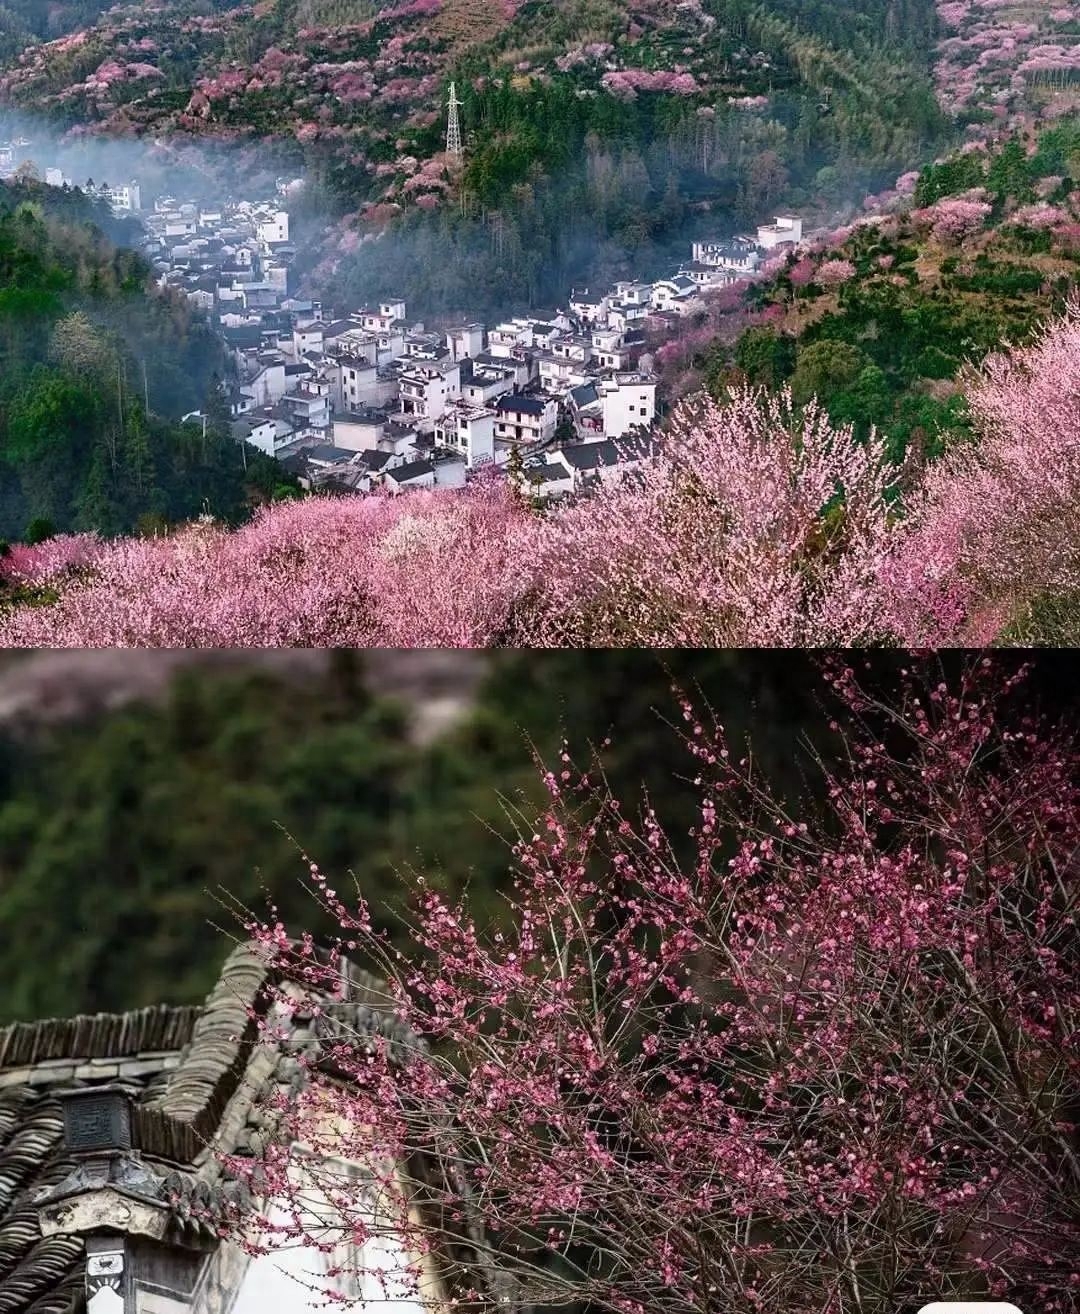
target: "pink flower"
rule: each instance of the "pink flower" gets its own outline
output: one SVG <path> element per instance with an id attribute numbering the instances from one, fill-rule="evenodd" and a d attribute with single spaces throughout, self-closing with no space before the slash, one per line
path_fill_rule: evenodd
<path id="1" fill-rule="evenodd" d="M 934 237 L 944 243 L 959 243 L 982 228 L 986 217 L 991 211 L 991 205 L 985 201 L 959 198 L 945 198 L 928 207 L 912 211 L 911 220 L 918 226 L 929 228 Z"/>
<path id="2" fill-rule="evenodd" d="M 895 627 L 905 641 L 918 643 L 932 634 L 935 642 L 979 644 L 992 641 L 1011 620 L 1020 619 L 1036 597 L 1067 596 L 1080 587 L 1080 564 L 1076 528 L 1080 523 L 1080 443 L 1077 439 L 1080 399 L 1080 310 L 1074 306 L 1062 321 L 1048 328 L 1034 346 L 990 358 L 968 388 L 968 404 L 982 437 L 978 444 L 961 446 L 930 468 L 910 500 L 908 521 L 896 555 L 883 576 Z"/>
<path id="3" fill-rule="evenodd" d="M 810 257 L 804 256 L 793 265 L 787 274 L 793 287 L 803 287 L 808 285 L 813 281 L 816 267 L 814 262 Z"/>
<path id="4" fill-rule="evenodd" d="M 845 259 L 830 259 L 821 264 L 814 275 L 813 281 L 821 287 L 834 287 L 850 281 L 855 275 L 856 271 L 854 264 L 850 261 Z"/>
<path id="5" fill-rule="evenodd" d="M 544 1259 L 544 1301 L 560 1309 L 591 1303 L 618 1314 L 684 1314 L 688 1311 L 841 1314 L 835 1235 L 845 1257 L 887 1254 L 888 1279 L 904 1290 L 1008 1296 L 1049 1314 L 1071 1314 L 1075 1303 L 1075 1184 L 1060 1164 L 1071 1154 L 1079 987 L 1075 963 L 1080 757 L 1066 717 L 1036 716 L 1016 663 L 970 656 L 949 679 L 937 664 L 908 657 L 899 673 L 867 690 L 843 654 L 822 663 L 830 710 L 812 735 L 823 757 L 807 756 L 812 804 L 779 792 L 759 769 L 756 745 L 728 738 L 719 717 L 675 688 L 666 713 L 681 744 L 679 830 L 667 826 L 645 793 L 619 797 L 608 782 L 606 753 L 565 746 L 537 769 L 540 802 L 517 807 L 499 919 L 478 917 L 469 901 L 408 869 L 404 943 L 391 945 L 360 884 L 341 888 L 307 857 L 296 873 L 315 896 L 311 913 L 334 925 L 333 950 L 270 911 L 241 917 L 253 975 L 252 1029 L 279 1050 L 283 1016 L 337 1014 L 296 1057 L 295 1093 L 268 1093 L 252 1112 L 273 1135 L 214 1165 L 276 1208 L 200 1214 L 257 1255 L 347 1238 L 346 1274 L 365 1286 L 387 1281 L 385 1235 L 418 1260 L 392 1279 L 418 1301 L 434 1260 L 454 1291 L 494 1281 L 521 1292 Z M 313 1174 L 311 1148 L 366 1171 Z M 359 978 L 357 964 L 378 964 L 386 979 Z M 476 1250 L 499 1259 L 478 1276 Z"/>

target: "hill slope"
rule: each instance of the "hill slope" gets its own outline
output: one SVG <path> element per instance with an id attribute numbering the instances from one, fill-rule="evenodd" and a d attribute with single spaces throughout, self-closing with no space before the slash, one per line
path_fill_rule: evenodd
<path id="1" fill-rule="evenodd" d="M 644 260 L 663 251 L 674 233 L 684 247 L 688 217 L 710 210 L 726 225 L 758 219 L 780 198 L 834 203 L 862 193 L 923 156 L 945 127 L 930 82 L 930 55 L 938 29 L 932 0 L 860 0 L 855 14 L 838 0 L 760 5 L 742 0 L 413 0 L 389 5 L 360 0 L 269 0 L 253 6 L 162 0 L 155 6 L 117 5 L 83 30 L 25 49 L 0 76 L 0 102 L 44 114 L 63 130 L 234 143 L 233 179 L 272 160 L 280 171 L 305 171 L 309 214 L 351 219 L 332 233 L 319 278 L 340 273 L 358 295 L 378 295 L 378 284 L 346 258 L 389 223 L 406 221 L 401 268 L 438 264 L 440 276 L 420 283 L 433 308 L 461 306 L 464 293 L 525 300 L 552 297 L 609 246 L 612 260 Z M 444 156 L 446 93 L 452 78 L 464 96 L 465 171 Z M 446 232 L 426 220 L 440 208 L 464 249 L 445 259 Z M 410 220 L 422 234 L 438 233 L 442 258 L 428 260 L 409 227 Z M 389 278 L 396 264 L 381 253 L 377 263 Z M 466 263 L 470 275 L 454 280 L 449 274 Z"/>
<path id="2" fill-rule="evenodd" d="M 907 195 L 886 200 L 883 213 L 863 217 L 782 261 L 773 274 L 748 290 L 745 302 L 660 350 L 668 388 L 681 393 L 705 384 L 718 396 L 734 380 L 774 388 L 790 384 L 798 403 L 816 395 L 838 423 L 852 423 L 864 435 L 871 424 L 886 432 L 891 459 L 902 461 L 911 445 L 931 459 L 970 433 L 961 389 L 964 370 L 1007 343 L 1026 343 L 1040 324 L 1061 313 L 1075 292 L 1080 271 L 1080 117 L 1068 116 L 1034 134 L 1006 134 L 988 145 L 969 146 L 903 179 Z"/>
<path id="3" fill-rule="evenodd" d="M 46 521 L 55 529 L 92 528 L 107 534 L 191 518 L 209 505 L 229 520 L 243 517 L 249 497 L 240 453 L 225 431 L 211 425 L 206 434 L 175 422 L 179 415 L 203 405 L 224 360 L 220 342 L 181 297 L 163 295 L 154 287 L 150 269 L 138 255 L 114 245 L 102 228 L 112 223 L 106 210 L 83 195 L 31 183 L 0 185 L 0 536 L 21 536 L 31 520 Z M 253 484 L 268 478 L 270 462 L 252 461 L 247 477 Z"/>

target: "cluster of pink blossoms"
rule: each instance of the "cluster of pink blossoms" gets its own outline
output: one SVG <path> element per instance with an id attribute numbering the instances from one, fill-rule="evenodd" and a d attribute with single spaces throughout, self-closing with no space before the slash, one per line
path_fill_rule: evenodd
<path id="1" fill-rule="evenodd" d="M 632 99 L 640 92 L 664 92 L 688 96 L 697 94 L 701 89 L 697 80 L 692 73 L 667 70 L 652 71 L 641 69 L 627 69 L 603 74 L 601 81 L 602 87 L 617 98 Z"/>
<path id="2" fill-rule="evenodd" d="M 830 259 L 822 263 L 817 269 L 813 277 L 814 282 L 823 287 L 832 287 L 841 285 L 849 281 L 855 276 L 856 270 L 854 264 L 846 259 Z"/>
<path id="3" fill-rule="evenodd" d="M 916 226 L 928 229 L 938 241 L 952 244 L 959 243 L 982 229 L 992 207 L 987 201 L 959 198 L 945 198 L 930 206 L 912 211 L 911 220 Z"/>
<path id="4" fill-rule="evenodd" d="M 1061 323 L 1052 326 L 1032 347 L 991 357 L 967 385 L 967 397 L 981 440 L 961 447 L 930 468 L 908 501 L 906 533 L 884 576 L 893 628 L 907 643 L 962 644 L 991 643 L 1009 624 L 1021 621 L 1035 602 L 1075 595 L 1080 586 L 1080 309 L 1074 305 Z"/>
<path id="5" fill-rule="evenodd" d="M 245 923 L 276 981 L 254 1012 L 268 1036 L 308 989 L 339 998 L 348 955 L 385 974 L 366 988 L 378 1026 L 327 1025 L 322 1055 L 300 1054 L 302 1094 L 269 1102 L 266 1153 L 226 1159 L 222 1167 L 280 1201 L 279 1215 L 256 1224 L 256 1252 L 339 1233 L 354 1243 L 356 1274 L 378 1274 L 363 1243 L 394 1230 L 422 1257 L 436 1252 L 468 1308 L 499 1308 L 542 1280 L 545 1302 L 632 1314 L 834 1314 L 895 1308 L 903 1291 L 923 1300 L 1009 1300 L 1044 1314 L 1075 1314 L 1080 1257 L 1075 1150 L 1080 994 L 1076 969 L 1080 756 L 1067 729 L 1028 714 L 1017 672 L 983 657 L 950 681 L 920 662 L 883 693 L 864 690 L 841 660 L 826 666 L 838 704 L 820 811 L 776 794 L 715 718 L 679 697 L 693 829 L 672 834 L 648 801 L 613 797 L 598 760 L 576 765 L 567 747 L 543 774 L 548 797 L 519 833 L 503 917 L 490 927 L 410 873 L 409 945 L 396 952 L 375 930 L 362 891 L 340 894 L 313 862 L 305 878 L 338 937 L 328 956 L 271 917 Z M 333 1175 L 329 1206 L 312 1210 L 312 1167 L 290 1145 L 370 1167 L 385 1187 L 385 1219 L 373 1217 L 367 1180 Z M 235 1214 L 226 1230 L 251 1237 L 252 1215 Z"/>
<path id="6" fill-rule="evenodd" d="M 1028 618 L 1036 604 L 1080 592 L 1080 309 L 1074 308 L 1032 347 L 991 358 L 966 384 L 978 438 L 925 469 L 902 473 L 886 463 L 878 436 L 862 442 L 814 408 L 796 412 L 789 400 L 737 389 L 723 405 L 691 398 L 675 414 L 659 449 L 628 480 L 613 473 L 568 506 L 536 514 L 495 475 L 464 490 L 343 500 L 318 498 L 269 509 L 235 533 L 204 523 L 156 540 L 57 539 L 36 548 L 18 547 L 0 561 L 0 574 L 16 586 L 49 584 L 59 599 L 45 605 L 9 605 L 0 619 L 3 646 L 758 646 L 987 643 Z M 893 504 L 894 483 L 906 482 L 902 504 Z"/>

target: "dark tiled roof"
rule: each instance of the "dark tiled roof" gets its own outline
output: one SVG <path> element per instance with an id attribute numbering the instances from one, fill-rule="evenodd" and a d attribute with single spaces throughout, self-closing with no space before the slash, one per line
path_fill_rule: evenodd
<path id="1" fill-rule="evenodd" d="M 261 340 L 261 329 L 257 326 L 250 325 L 224 327 L 222 334 L 230 345 L 236 347 L 257 346 Z"/>
<path id="2" fill-rule="evenodd" d="M 353 459 L 357 455 L 354 451 L 326 444 L 319 444 L 308 449 L 308 459 L 323 462 L 344 463 Z"/>
<path id="3" fill-rule="evenodd" d="M 620 440 L 610 440 L 565 447 L 559 452 L 560 457 L 578 471 L 592 471 L 602 466 L 607 467 L 615 466 L 623 462 L 633 462 L 659 451 L 658 444 L 647 438 L 643 440 L 627 437 Z"/>
<path id="4" fill-rule="evenodd" d="M 78 1235 L 42 1236 L 38 1211 L 46 1194 L 50 1202 L 105 1183 L 91 1180 L 97 1172 L 119 1182 L 126 1172 L 140 1194 L 172 1207 L 172 1234 L 180 1239 L 194 1232 L 212 1241 L 197 1207 L 234 1194 L 242 1185 L 220 1177 L 208 1143 L 216 1136 L 223 1139 L 222 1150 L 243 1152 L 258 1133 L 250 1123 L 251 1103 L 272 1088 L 297 1082 L 299 1067 L 291 1052 L 343 1035 L 382 1033 L 399 1040 L 398 1025 L 381 1007 L 377 979 L 350 966 L 346 1002 L 326 1004 L 324 1016 L 308 1018 L 298 1011 L 289 1046 L 257 1074 L 251 1060 L 257 1053 L 258 1025 L 250 1010 L 263 1006 L 267 969 L 251 945 L 241 945 L 228 957 L 216 986 L 201 1007 L 154 1007 L 129 1012 L 16 1024 L 0 1029 L 0 1314 L 84 1314 L 84 1244 Z M 106 1169 L 81 1162 L 64 1150 L 62 1096 L 73 1090 L 118 1083 L 130 1091 L 132 1138 L 142 1158 L 121 1158 Z"/>
<path id="5" fill-rule="evenodd" d="M 430 474 L 434 472 L 434 466 L 429 460 L 419 460 L 406 463 L 387 471 L 387 477 L 392 478 L 395 482 L 399 483 Z"/>
<path id="6" fill-rule="evenodd" d="M 500 396 L 495 402 L 496 410 L 505 412 L 538 415 L 542 415 L 547 407 L 544 399 L 515 394 Z"/>
<path id="7" fill-rule="evenodd" d="M 38 1192 L 61 1183 L 77 1165 L 62 1149 L 63 1119 L 57 1091 L 115 1079 L 120 1075 L 138 1091 L 139 1100 L 153 1100 L 162 1093 L 169 1063 L 179 1064 L 180 1051 L 191 1039 L 200 1009 L 157 1007 L 120 1014 L 103 1014 L 34 1023 L 14 1023 L 0 1031 L 0 1314 L 68 1314 L 85 1309 L 82 1239 L 74 1236 L 41 1236 L 34 1200 Z M 75 1078 L 78 1070 L 96 1074 Z"/>
<path id="8" fill-rule="evenodd" d="M 525 467 L 523 474 L 528 482 L 541 484 L 562 481 L 570 479 L 570 472 L 561 462 L 553 461 L 546 464 Z"/>

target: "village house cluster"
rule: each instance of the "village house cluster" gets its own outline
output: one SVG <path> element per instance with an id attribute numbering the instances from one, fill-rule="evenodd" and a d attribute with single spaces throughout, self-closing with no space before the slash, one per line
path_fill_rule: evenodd
<path id="1" fill-rule="evenodd" d="M 336 312 L 320 302 L 288 295 L 288 267 L 296 251 L 289 240 L 289 213 L 279 204 L 242 202 L 211 208 L 162 198 L 142 218 L 150 236 L 146 249 L 164 284 L 174 286 L 207 311 L 231 350 L 238 374 L 230 396 L 234 435 L 292 469 L 307 487 L 359 491 L 462 486 L 481 467 L 500 467 L 540 498 L 574 494 L 594 481 L 618 477 L 656 449 L 657 383 L 648 349 L 704 307 L 704 292 L 752 274 L 774 247 L 801 241 L 801 221 L 782 216 L 750 237 L 694 245 L 693 259 L 668 278 L 653 282 L 623 281 L 602 292 L 575 289 L 564 308 L 487 325 L 468 321 L 435 328 L 410 322 L 404 298 Z"/>
<path id="2" fill-rule="evenodd" d="M 138 216 L 145 230 L 144 250 L 163 286 L 173 287 L 205 312 L 228 346 L 236 371 L 228 396 L 235 439 L 277 459 L 307 487 L 357 492 L 462 486 L 482 467 L 500 468 L 539 498 L 558 498 L 622 474 L 656 450 L 659 409 L 652 351 L 686 320 L 704 309 L 706 292 L 752 275 L 775 248 L 802 241 L 801 220 L 781 215 L 749 236 L 693 244 L 692 258 L 670 276 L 652 282 L 624 280 L 605 290 L 574 289 L 564 307 L 491 325 L 467 322 L 432 327 L 410 322 L 403 297 L 352 310 L 290 295 L 290 266 L 296 253 L 284 200 L 295 183 L 279 182 L 275 199 L 214 204 L 161 196 L 143 210 L 138 182 L 97 189 L 117 214 Z"/>

